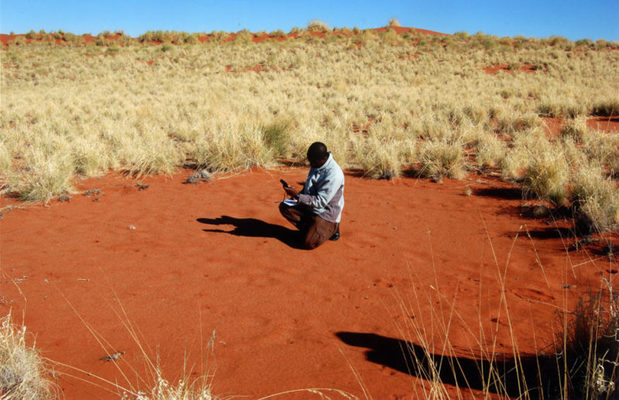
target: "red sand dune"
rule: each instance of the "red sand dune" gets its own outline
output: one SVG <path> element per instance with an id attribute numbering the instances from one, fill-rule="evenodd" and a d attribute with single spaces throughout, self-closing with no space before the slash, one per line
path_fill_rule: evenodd
<path id="1" fill-rule="evenodd" d="M 358 337 L 362 345 L 373 346 L 370 334 L 406 341 L 412 322 L 424 328 L 439 353 L 446 333 L 436 321 L 452 317 L 449 339 L 457 356 L 471 357 L 467 349 L 479 350 L 480 326 L 488 341 L 497 334 L 496 354 L 509 354 L 514 345 L 508 330 L 510 319 L 520 352 L 530 353 L 549 345 L 558 326 L 554 312 L 571 308 L 579 295 L 600 287 L 601 277 L 613 280 L 618 269 L 598 250 L 567 252 L 569 222 L 554 223 L 520 216 L 520 193 L 506 184 L 478 177 L 441 184 L 405 178 L 388 181 L 372 181 L 348 174 L 341 239 L 311 251 L 299 250 L 289 241 L 293 232 L 276 208 L 283 195 L 278 179 L 296 182 L 304 178 L 306 169 L 257 170 L 237 175 L 223 176 L 201 185 L 182 185 L 189 172 L 171 176 L 144 177 L 148 189 L 139 191 L 135 180 L 114 174 L 77 183 L 81 190 L 99 188 L 104 194 L 87 197 L 76 193 L 69 202 L 6 210 L 0 224 L 1 284 L 0 313 L 12 311 L 17 321 L 22 318 L 43 356 L 128 386 L 117 367 L 121 367 L 134 386 L 138 380 L 130 365 L 145 379 L 143 355 L 122 322 L 139 330 L 140 342 L 153 361 L 158 356 L 165 375 L 173 383 L 182 375 L 184 358 L 195 374 L 201 373 L 201 348 L 215 332 L 214 351 L 208 362 L 214 374 L 214 392 L 223 395 L 246 395 L 252 398 L 294 389 L 317 387 L 341 389 L 363 397 L 362 385 L 374 399 L 399 399 L 421 394 L 419 380 L 387 362 L 368 361 L 367 348 L 348 345 L 343 338 Z M 118 394 L 92 376 L 57 366 L 58 370 L 101 385 L 95 386 L 67 375 L 58 375 L 58 384 L 66 399 L 118 399 Z M 510 318 L 502 307 L 498 271 L 503 273 Z M 87 329 L 87 324 L 111 346 L 106 352 Z M 124 350 L 118 362 L 100 361 L 106 354 Z M 408 312 L 399 306 L 419 301 L 419 308 Z M 19 202 L 0 198 L 0 207 Z M 127 315 L 116 316 L 120 302 Z M 283 398 L 311 398 L 308 393 Z M 472 188 L 472 196 L 465 195 L 465 186 Z"/>

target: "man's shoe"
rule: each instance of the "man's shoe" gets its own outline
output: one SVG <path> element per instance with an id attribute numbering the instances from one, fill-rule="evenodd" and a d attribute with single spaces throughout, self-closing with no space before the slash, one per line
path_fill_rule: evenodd
<path id="1" fill-rule="evenodd" d="M 333 241 L 337 241 L 340 237 L 339 225 L 336 231 L 329 239 L 329 240 Z"/>

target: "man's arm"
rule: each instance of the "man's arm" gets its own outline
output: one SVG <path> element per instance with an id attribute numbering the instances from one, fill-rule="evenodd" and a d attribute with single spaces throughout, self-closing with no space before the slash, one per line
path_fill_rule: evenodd
<path id="1" fill-rule="evenodd" d="M 318 187 L 316 195 L 302 194 L 298 194 L 299 203 L 307 205 L 315 209 L 320 209 L 325 207 L 333 198 L 342 185 L 343 183 L 343 176 L 336 175 L 332 177 L 327 177 L 324 181 L 320 182 L 320 186 Z"/>

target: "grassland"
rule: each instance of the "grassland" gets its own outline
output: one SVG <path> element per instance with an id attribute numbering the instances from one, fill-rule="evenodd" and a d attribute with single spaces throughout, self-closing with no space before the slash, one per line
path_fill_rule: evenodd
<path id="1" fill-rule="evenodd" d="M 498 38 L 480 34 L 426 35 L 412 31 L 398 35 L 396 30 L 366 31 L 341 30 L 296 30 L 294 35 L 254 35 L 245 31 L 230 35 L 216 32 L 205 36 L 150 31 L 138 40 L 102 34 L 87 44 L 80 35 L 28 33 L 33 38 L 55 37 L 58 43 L 35 40 L 27 44 L 23 36 L 15 38 L 2 53 L 2 104 L 0 108 L 0 173 L 3 192 L 40 202 L 72 190 L 72 180 L 118 170 L 136 174 L 170 173 L 182 165 L 201 166 L 217 172 L 303 161 L 307 144 L 316 139 L 326 142 L 346 169 L 361 169 L 368 176 L 389 178 L 407 172 L 422 176 L 462 178 L 468 171 L 499 172 L 503 179 L 521 183 L 526 194 L 560 205 L 573 204 L 594 214 L 597 228 L 610 229 L 617 223 L 618 203 L 615 183 L 619 135 L 588 128 L 585 119 L 598 114 L 615 120 L 619 107 L 619 53 L 615 43 L 546 39 Z M 568 119 L 560 136 L 550 138 L 544 128 L 545 117 Z M 495 66 L 499 72 L 490 76 L 485 69 Z"/>

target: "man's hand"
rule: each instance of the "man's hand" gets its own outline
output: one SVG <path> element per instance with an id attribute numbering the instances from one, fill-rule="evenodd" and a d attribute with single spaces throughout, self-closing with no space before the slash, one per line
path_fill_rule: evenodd
<path id="1" fill-rule="evenodd" d="M 298 196 L 299 192 L 294 188 L 290 186 L 286 186 L 288 187 L 284 187 L 284 190 L 291 198 L 296 199 Z"/>

